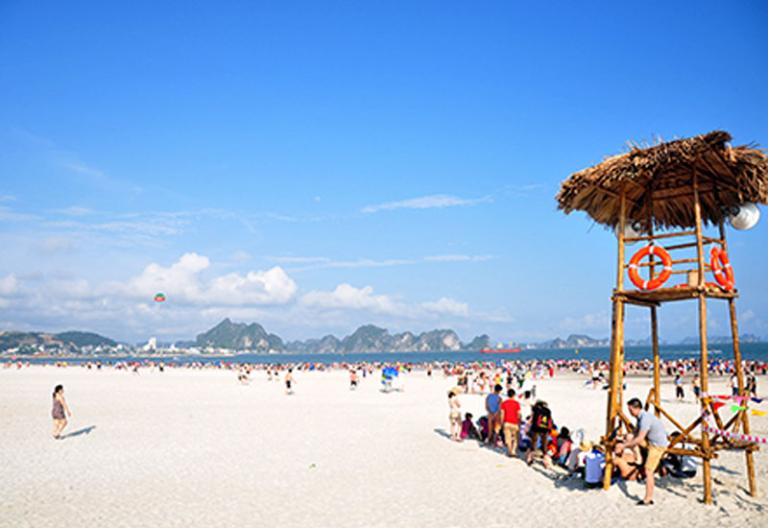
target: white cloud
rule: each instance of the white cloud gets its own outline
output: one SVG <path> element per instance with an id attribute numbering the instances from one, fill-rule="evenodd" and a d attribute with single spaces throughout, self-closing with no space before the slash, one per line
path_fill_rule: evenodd
<path id="1" fill-rule="evenodd" d="M 15 201 L 16 199 L 16 197 L 12 195 L 0 195 L 0 202 L 8 202 Z"/>
<path id="2" fill-rule="evenodd" d="M 62 236 L 51 236 L 42 239 L 36 243 L 34 247 L 42 253 L 52 255 L 52 254 L 67 253 L 76 249 L 76 243 L 70 238 Z"/>
<path id="3" fill-rule="evenodd" d="M 0 308 L 5 308 L 9 306 L 10 302 L 8 298 L 16 293 L 18 289 L 18 280 L 15 275 L 11 274 L 4 277 L 0 278 Z"/>
<path id="4" fill-rule="evenodd" d="M 285 304 L 292 299 L 297 289 L 295 282 L 290 278 L 282 268 L 274 267 L 268 270 L 256 272 L 249 272 L 245 275 L 233 273 L 222 276 L 213 280 L 204 297 L 221 305 L 279 304 Z"/>
<path id="5" fill-rule="evenodd" d="M 233 273 L 213 278 L 208 284 L 199 275 L 210 267 L 210 261 L 207 257 L 193 253 L 187 253 L 169 267 L 164 267 L 156 263 L 149 264 L 140 275 L 130 280 L 123 291 L 132 296 L 148 298 L 158 292 L 164 292 L 170 300 L 199 304 L 218 305 L 245 305 L 284 304 L 292 299 L 297 289 L 295 282 L 278 266 L 265 271 L 250 271 L 244 275 Z"/>
<path id="6" fill-rule="evenodd" d="M 493 257 L 489 255 L 472 255 L 455 254 L 451 255 L 437 255 L 424 257 L 424 261 L 429 262 L 481 262 L 491 260 Z"/>
<path id="7" fill-rule="evenodd" d="M 67 216 L 73 216 L 77 217 L 81 216 L 85 216 L 94 213 L 91 209 L 85 207 L 77 206 L 71 206 L 69 207 L 55 210 L 54 212 Z"/>
<path id="8" fill-rule="evenodd" d="M 443 194 L 435 194 L 426 196 L 397 201 L 388 202 L 380 204 L 366 206 L 362 210 L 363 213 L 374 213 L 384 211 L 402 209 L 420 209 L 441 208 L 463 206 L 471 206 L 492 201 L 491 197 L 487 196 L 482 198 L 474 199 L 469 199 Z"/>
<path id="9" fill-rule="evenodd" d="M 426 311 L 438 314 L 450 315 L 464 317 L 469 316 L 469 306 L 465 303 L 460 302 L 450 298 L 444 297 L 436 301 L 422 303 L 421 305 Z"/>
<path id="10" fill-rule="evenodd" d="M 565 330 L 575 332 L 580 332 L 590 330 L 595 330 L 610 331 L 610 325 L 611 321 L 609 313 L 604 311 L 593 313 L 588 313 L 578 317 L 566 317 L 561 322 L 560 327 Z"/>
<path id="11" fill-rule="evenodd" d="M 326 309 L 368 310 L 375 313 L 392 314 L 400 312 L 398 303 L 386 295 L 375 295 L 372 287 L 368 286 L 361 288 L 357 288 L 349 284 L 339 284 L 332 292 L 314 291 L 305 294 L 301 299 L 301 303 L 305 306 Z"/>
<path id="12" fill-rule="evenodd" d="M 39 217 L 33 214 L 21 213 L 17 212 L 10 208 L 5 206 L 0 206 L 0 221 L 13 222 L 21 222 L 34 221 L 39 219 Z"/>
<path id="13" fill-rule="evenodd" d="M 425 263 L 482 262 L 494 258 L 489 255 L 436 255 L 417 258 L 402 258 L 380 259 L 361 258 L 349 260 L 335 260 L 327 257 L 297 256 L 271 257 L 273 261 L 283 264 L 294 264 L 300 266 L 291 271 L 304 271 L 314 269 L 344 269 L 375 268 L 414 265 Z"/>
<path id="14" fill-rule="evenodd" d="M 451 316 L 463 318 L 470 316 L 469 305 L 447 297 L 441 298 L 435 301 L 429 301 L 418 304 L 410 304 L 388 295 L 382 294 L 375 294 L 373 287 L 369 286 L 358 288 L 346 283 L 338 285 L 333 291 L 312 291 L 301 297 L 300 303 L 306 307 L 324 310 L 338 310 L 361 311 L 407 319 L 433 318 L 437 316 Z"/>
<path id="15" fill-rule="evenodd" d="M 0 295 L 4 296 L 8 296 L 13 294 L 17 292 L 18 286 L 18 280 L 15 275 L 11 274 L 4 277 L 0 278 Z"/>

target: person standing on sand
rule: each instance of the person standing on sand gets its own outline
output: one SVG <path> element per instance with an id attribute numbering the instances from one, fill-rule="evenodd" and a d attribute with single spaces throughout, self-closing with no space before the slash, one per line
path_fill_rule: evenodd
<path id="1" fill-rule="evenodd" d="M 491 445 L 495 445 L 497 440 L 497 434 L 501 427 L 500 416 L 500 408 L 502 400 L 500 394 L 503 388 L 498 384 L 494 386 L 493 392 L 486 397 L 485 403 L 488 419 L 489 432 L 488 436 L 487 443 Z"/>
<path id="2" fill-rule="evenodd" d="M 462 426 L 461 423 L 461 406 L 455 391 L 451 389 L 448 394 L 450 412 L 449 417 L 450 424 L 451 438 L 453 441 L 460 442 L 462 437 L 460 435 Z"/>
<path id="3" fill-rule="evenodd" d="M 67 425 L 67 416 L 71 417 L 72 414 L 68 406 L 64 397 L 64 392 L 63 385 L 58 385 L 54 387 L 53 398 L 53 406 L 52 410 L 53 426 L 53 437 L 56 439 L 61 439 L 61 433 Z"/>
<path id="4" fill-rule="evenodd" d="M 286 373 L 285 378 L 286 394 L 289 395 L 293 394 L 293 391 L 292 386 L 294 381 L 293 378 L 292 372 L 292 368 L 289 368 Z"/>
<path id="5" fill-rule="evenodd" d="M 643 410 L 642 402 L 637 398 L 633 398 L 627 403 L 630 414 L 638 420 L 638 426 L 634 437 L 624 443 L 618 443 L 615 450 L 619 453 L 623 449 L 639 446 L 646 446 L 648 451 L 646 457 L 644 466 L 646 482 L 645 486 L 646 490 L 644 499 L 638 501 L 637 505 L 652 505 L 655 485 L 655 472 L 665 452 L 668 442 L 667 435 L 662 422 L 653 414 Z"/>
<path id="6" fill-rule="evenodd" d="M 701 393 L 699 378 L 698 374 L 696 374 L 693 378 L 692 383 L 692 387 L 695 398 L 697 402 L 699 401 Z"/>
<path id="7" fill-rule="evenodd" d="M 546 456 L 550 433 L 552 428 L 552 417 L 551 412 L 546 402 L 542 401 L 537 401 L 532 408 L 531 428 L 530 431 L 531 444 L 526 454 L 526 461 L 529 466 L 533 464 L 534 454 L 539 444 L 541 446 L 542 454 Z M 545 458 L 545 464 L 547 463 Z"/>
<path id="8" fill-rule="evenodd" d="M 507 450 L 508 457 L 514 457 L 517 451 L 520 419 L 520 404 L 515 398 L 515 393 L 514 389 L 510 388 L 507 393 L 508 397 L 501 405 L 501 420 L 503 424 L 503 430 L 504 440 Z"/>
<path id="9" fill-rule="evenodd" d="M 675 378 L 674 383 L 676 391 L 676 399 L 680 400 L 684 400 L 684 394 L 683 381 L 681 375 L 677 374 Z"/>

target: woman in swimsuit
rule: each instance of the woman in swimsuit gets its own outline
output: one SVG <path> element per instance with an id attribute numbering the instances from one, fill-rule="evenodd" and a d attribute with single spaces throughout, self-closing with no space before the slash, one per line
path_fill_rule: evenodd
<path id="1" fill-rule="evenodd" d="M 292 385 L 293 381 L 292 370 L 293 369 L 289 368 L 285 376 L 286 395 L 287 394 L 293 394 Z"/>
<path id="2" fill-rule="evenodd" d="M 56 439 L 61 439 L 61 433 L 67 425 L 67 416 L 71 417 L 71 412 L 68 407 L 63 394 L 63 385 L 58 385 L 54 388 L 53 397 L 53 406 L 52 410 L 53 426 L 53 437 Z"/>

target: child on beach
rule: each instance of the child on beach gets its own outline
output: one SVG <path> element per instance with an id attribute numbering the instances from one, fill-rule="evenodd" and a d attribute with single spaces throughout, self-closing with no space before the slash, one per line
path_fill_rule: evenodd
<path id="1" fill-rule="evenodd" d="M 64 397 L 64 390 L 63 385 L 58 385 L 54 387 L 53 398 L 52 416 L 53 420 L 53 438 L 57 439 L 61 439 L 61 433 L 67 425 L 67 416 L 71 417 L 72 414 L 68 406 Z"/>
<path id="2" fill-rule="evenodd" d="M 475 426 L 473 422 L 473 417 L 472 413 L 466 413 L 464 421 L 462 423 L 461 433 L 460 437 L 463 439 L 471 439 L 480 440 L 480 434 Z"/>
<path id="3" fill-rule="evenodd" d="M 458 442 L 461 442 L 461 410 L 460 412 L 461 405 L 455 392 L 452 390 L 448 392 L 449 406 L 450 411 L 449 416 L 451 439 Z"/>
<path id="4" fill-rule="evenodd" d="M 694 376 L 691 383 L 692 385 L 692 389 L 695 397 L 697 401 L 699 401 L 701 392 L 700 386 L 699 377 L 698 375 L 694 375 Z"/>
<path id="5" fill-rule="evenodd" d="M 683 380 L 680 374 L 677 374 L 674 381 L 676 392 L 676 400 L 683 400 L 684 398 Z"/>

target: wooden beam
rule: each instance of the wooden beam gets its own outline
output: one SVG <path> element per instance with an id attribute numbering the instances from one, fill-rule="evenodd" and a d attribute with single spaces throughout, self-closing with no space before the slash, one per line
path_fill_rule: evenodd
<path id="1" fill-rule="evenodd" d="M 606 465 L 604 471 L 603 487 L 607 490 L 610 486 L 613 467 L 613 454 L 609 440 L 614 430 L 617 415 L 620 411 L 619 406 L 620 399 L 618 392 L 622 390 L 619 384 L 619 372 L 618 374 L 620 352 L 624 339 L 624 303 L 618 298 L 614 299 L 612 313 L 612 334 L 609 379 L 609 387 L 607 403 L 606 432 L 605 436 L 606 442 Z M 616 289 L 622 292 L 624 277 L 624 231 L 626 223 L 626 202 L 625 189 L 621 188 L 620 209 L 617 258 L 617 268 Z"/>
<path id="2" fill-rule="evenodd" d="M 707 322 L 706 298 L 700 290 L 698 295 L 699 307 L 700 366 L 701 389 L 703 393 L 708 394 L 709 390 L 708 363 Z M 701 203 L 698 188 L 698 174 L 694 168 L 693 179 L 693 185 L 695 193 L 694 198 L 695 234 L 696 235 L 699 276 L 699 289 L 704 287 L 704 257 L 702 235 Z M 704 504 L 712 504 L 712 494 L 711 465 L 709 460 L 705 459 L 702 464 L 703 470 Z M 702 427 L 701 435 L 702 447 L 705 452 L 710 452 L 709 435 Z M 702 401 L 702 412 L 706 411 L 706 403 Z"/>
<path id="3" fill-rule="evenodd" d="M 680 237 L 695 235 L 697 233 L 694 231 L 682 231 L 678 232 L 664 233 L 652 235 L 647 235 L 632 237 L 626 237 L 623 241 L 628 242 L 644 241 L 662 239 Z"/>
<path id="4" fill-rule="evenodd" d="M 653 356 L 654 405 L 656 409 L 656 413 L 657 418 L 660 414 L 658 409 L 660 405 L 661 397 L 660 393 L 661 389 L 661 381 L 659 341 L 658 328 L 657 309 L 655 306 L 650 308 L 652 346 Z"/>
<path id="5" fill-rule="evenodd" d="M 735 299 L 728 299 L 733 348 L 734 361 L 737 377 L 738 389 L 739 395 L 745 396 L 744 383 L 744 377 L 741 353 L 740 352 L 740 342 L 735 303 Z M 754 497 L 757 496 L 757 487 L 753 455 L 752 451 L 746 451 L 746 459 L 747 473 L 750 495 Z M 750 435 L 750 426 L 748 414 L 745 412 L 741 412 L 742 416 L 741 420 L 744 434 Z M 727 247 L 724 224 L 721 220 L 719 225 L 720 237 L 723 241 L 723 248 L 727 253 Z"/>

